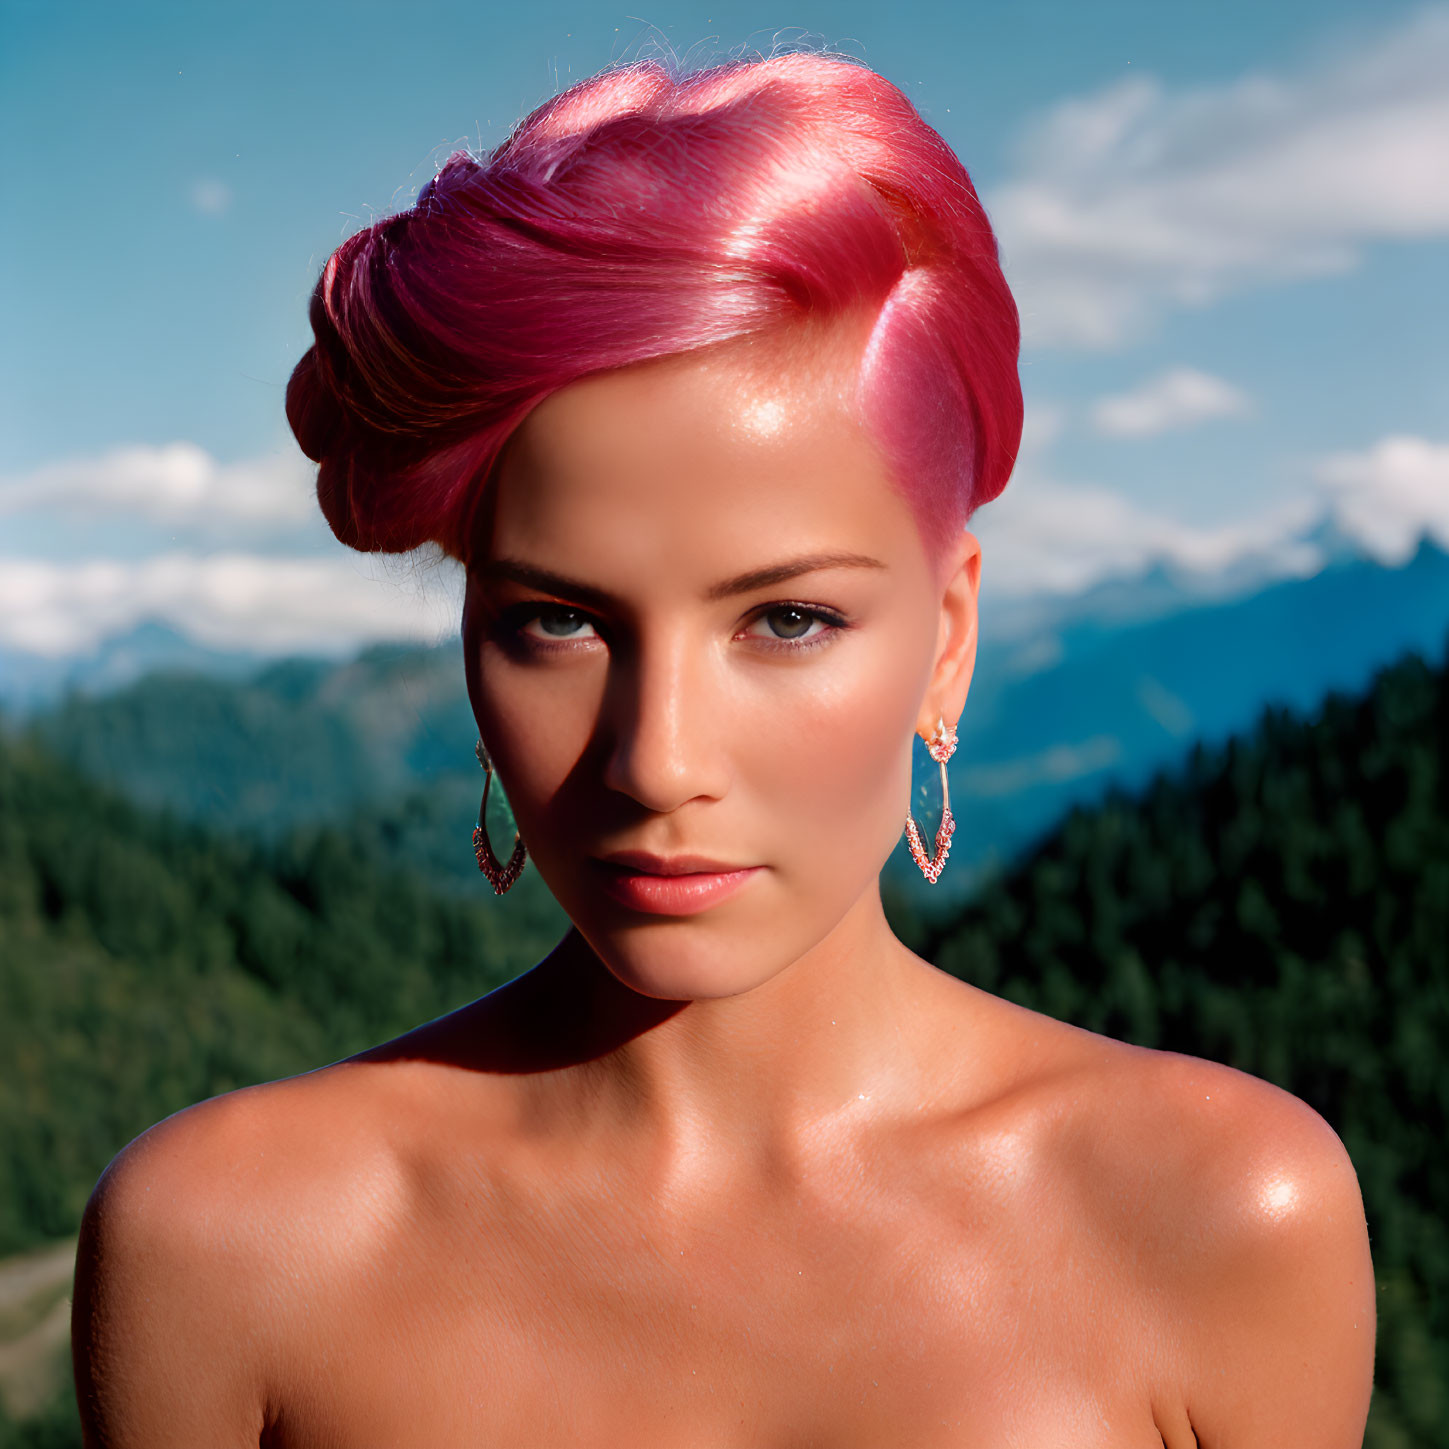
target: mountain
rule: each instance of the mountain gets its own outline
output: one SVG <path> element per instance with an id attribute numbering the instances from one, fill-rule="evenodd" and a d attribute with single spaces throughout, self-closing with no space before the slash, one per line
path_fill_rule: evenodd
<path id="1" fill-rule="evenodd" d="M 93 697 L 122 689 L 150 673 L 161 671 L 188 672 L 221 679 L 238 680 L 259 669 L 270 657 L 259 652 L 217 650 L 202 644 L 158 621 L 145 621 L 102 642 L 96 649 L 81 655 L 49 656 L 0 647 L 0 709 L 19 716 L 53 705 L 70 692 Z"/>
<path id="2" fill-rule="evenodd" d="M 1268 705 L 1307 708 L 1329 691 L 1360 689 L 1376 669 L 1408 648 L 1438 658 L 1449 644 L 1449 555 L 1426 539 L 1407 565 L 1391 569 L 1360 558 L 1343 559 L 1310 578 L 1280 581 L 1245 597 L 1181 608 L 1124 624 L 1119 589 L 1108 590 L 1030 638 L 983 644 L 951 774 L 957 828 L 949 870 L 970 878 L 1013 857 L 1073 804 L 1095 799 L 1111 786 L 1135 787 L 1196 741 L 1214 742 L 1252 724 Z"/>
<path id="3" fill-rule="evenodd" d="M 272 662 L 239 680 L 192 672 L 154 673 L 102 698 L 75 694 L 30 720 L 30 731 L 83 772 L 122 786 L 133 799 L 195 820 L 212 820 L 271 834 L 301 821 L 337 818 L 360 806 L 373 805 L 450 773 L 475 783 L 480 774 L 471 749 L 475 735 L 456 648 L 376 646 L 345 662 L 298 658 Z"/>
<path id="4" fill-rule="evenodd" d="M 989 560 L 981 600 L 983 639 L 1030 648 L 1045 634 L 1054 636 L 1062 628 L 1089 622 L 1109 626 L 1140 624 L 1205 605 L 1237 601 L 1286 581 L 1307 578 L 1328 569 L 1354 564 L 1381 565 L 1355 536 L 1343 529 L 1332 512 L 1325 512 L 1292 534 L 1260 547 L 1247 548 L 1225 563 L 1193 568 L 1168 556 L 1158 557 L 1137 573 L 1111 575 L 1083 589 L 1067 594 L 1040 591 L 1025 595 L 1000 595 L 991 587 Z M 1420 540 L 1435 548 L 1434 541 L 1425 533 Z"/>

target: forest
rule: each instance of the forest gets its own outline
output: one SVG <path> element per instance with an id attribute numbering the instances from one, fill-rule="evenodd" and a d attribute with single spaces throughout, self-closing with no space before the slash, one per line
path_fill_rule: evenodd
<path id="1" fill-rule="evenodd" d="M 1342 1136 L 1360 1176 L 1375 1258 L 1379 1311 L 1378 1363 L 1369 1449 L 1434 1449 L 1449 1442 L 1449 1081 L 1439 1062 L 1449 1020 L 1449 653 L 1435 662 L 1413 653 L 1379 673 L 1361 696 L 1331 695 L 1312 713 L 1273 709 L 1221 747 L 1199 747 L 1141 789 L 1075 809 L 947 919 L 923 919 L 894 891 L 886 905 L 901 939 L 948 972 L 1027 1006 L 1134 1043 L 1212 1058 L 1275 1082 L 1310 1102 Z M 295 828 L 274 839 L 249 838 L 131 803 L 13 729 L 0 732 L 0 1213 L 0 1258 L 43 1249 L 73 1235 L 94 1181 L 116 1151 L 153 1121 L 211 1094 L 329 1062 L 472 999 L 533 964 L 561 935 L 565 919 L 532 872 L 505 900 L 441 890 L 357 833 L 336 826 Z M 81 1441 L 60 1365 L 49 1404 L 0 1417 L 0 1449 L 71 1449 Z M 53 1285 L 46 1301 L 0 1302 L 0 1350 L 14 1347 L 56 1301 Z"/>

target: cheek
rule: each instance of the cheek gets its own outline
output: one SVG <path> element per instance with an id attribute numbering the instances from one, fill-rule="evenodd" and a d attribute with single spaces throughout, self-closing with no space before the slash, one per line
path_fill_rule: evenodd
<path id="1" fill-rule="evenodd" d="M 479 647 L 477 681 L 472 700 L 479 726 L 489 744 L 516 815 L 533 814 L 539 803 L 554 798 L 581 753 L 598 712 L 605 679 L 603 668 L 522 668 L 509 652 L 486 640 Z"/>
<path id="2" fill-rule="evenodd" d="M 742 769 L 754 789 L 759 806 L 778 822 L 770 845 L 781 869 L 803 870 L 816 880 L 824 870 L 848 878 L 877 871 L 903 828 L 910 787 L 910 741 L 928 668 L 911 631 L 863 628 L 841 640 L 817 667 L 801 670 L 799 680 L 773 690 L 758 712 Z"/>

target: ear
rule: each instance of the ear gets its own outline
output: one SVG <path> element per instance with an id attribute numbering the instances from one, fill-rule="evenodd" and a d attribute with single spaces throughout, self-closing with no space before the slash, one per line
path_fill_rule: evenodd
<path id="1" fill-rule="evenodd" d="M 964 529 L 942 565 L 942 591 L 936 657 L 917 723 L 917 733 L 926 739 L 934 734 L 938 719 L 954 727 L 963 713 L 975 665 L 978 637 L 978 597 L 981 555 L 979 542 L 972 533 Z"/>
<path id="2" fill-rule="evenodd" d="M 466 687 L 475 718 L 481 729 L 480 705 L 481 697 L 480 655 L 485 617 L 480 588 L 477 584 L 473 571 L 469 569 L 466 576 L 466 588 L 461 623 L 461 629 Z"/>

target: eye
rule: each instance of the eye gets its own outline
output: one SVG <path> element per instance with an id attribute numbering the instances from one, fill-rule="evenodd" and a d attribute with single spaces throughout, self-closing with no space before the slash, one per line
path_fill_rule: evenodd
<path id="1" fill-rule="evenodd" d="M 544 634 L 551 638 L 568 638 L 577 637 L 577 631 L 582 626 L 591 627 L 586 617 L 578 611 L 564 606 L 541 610 L 534 616 L 541 627 Z"/>
<path id="2" fill-rule="evenodd" d="M 505 612 L 502 621 L 506 633 L 531 644 L 547 647 L 551 643 L 564 643 L 592 638 L 592 623 L 586 614 L 567 605 L 530 603 Z"/>
<path id="3" fill-rule="evenodd" d="M 769 647 L 790 650 L 799 650 L 830 642 L 845 624 L 843 619 L 826 611 L 792 603 L 785 603 L 770 606 L 755 617 L 751 624 L 766 623 L 768 632 L 764 634 L 750 634 L 754 638 L 763 639 Z M 818 625 L 814 633 L 809 632 Z"/>

